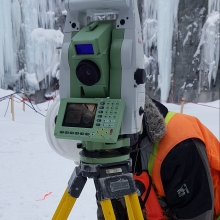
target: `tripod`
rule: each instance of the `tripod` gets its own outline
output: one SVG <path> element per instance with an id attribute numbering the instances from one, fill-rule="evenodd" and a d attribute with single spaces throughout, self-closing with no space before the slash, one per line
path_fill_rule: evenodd
<path id="1" fill-rule="evenodd" d="M 124 197 L 128 216 L 129 220 L 144 220 L 143 216 L 139 202 L 136 188 L 132 173 L 131 173 L 131 160 L 108 164 L 89 164 L 81 162 L 79 166 L 75 168 L 68 183 L 68 186 L 53 216 L 52 220 L 66 220 L 68 217 L 77 199 L 80 195 L 85 185 L 88 178 L 93 178 L 97 194 L 97 198 L 101 205 L 105 219 L 106 220 L 116 220 L 115 214 L 112 206 L 111 199 L 118 199 Z"/>

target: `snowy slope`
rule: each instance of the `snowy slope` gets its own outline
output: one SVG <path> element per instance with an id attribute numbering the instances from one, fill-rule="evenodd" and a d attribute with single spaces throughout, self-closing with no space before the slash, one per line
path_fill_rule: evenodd
<path id="1" fill-rule="evenodd" d="M 52 150 L 47 142 L 44 130 L 44 122 L 45 118 L 28 107 L 24 113 L 22 110 L 22 104 L 18 102 L 15 103 L 15 122 L 11 120 L 10 106 L 4 118 L 8 103 L 8 99 L 0 102 L 0 220 L 48 220 L 52 217 L 66 187 L 70 176 L 75 166 L 73 162 L 58 155 Z M 96 214 L 95 190 L 92 180 L 88 180 L 86 185 L 80 197 L 77 201 L 70 215 L 69 219 L 80 220 L 96 220 Z M 207 107 L 203 105 L 187 104 L 184 107 L 184 113 L 197 116 L 219 139 L 219 101 L 205 104 L 216 108 Z M 45 103 L 34 107 L 42 114 L 46 116 L 46 111 L 49 103 Z M 166 104 L 170 110 L 180 112 L 180 105 L 170 104 Z M 0 98 L 10 93 L 0 89 Z M 46 194 L 50 194 L 42 200 Z"/>

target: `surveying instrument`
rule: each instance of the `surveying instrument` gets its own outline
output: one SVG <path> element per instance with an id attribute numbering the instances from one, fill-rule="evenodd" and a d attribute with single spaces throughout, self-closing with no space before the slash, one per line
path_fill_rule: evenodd
<path id="1" fill-rule="evenodd" d="M 54 133 L 55 139 L 77 140 L 77 151 L 79 149 L 80 164 L 75 168 L 69 181 L 68 186 L 53 216 L 52 220 L 63 220 L 67 219 L 76 200 L 80 195 L 88 178 L 93 178 L 95 186 L 97 199 L 100 203 L 106 220 L 116 220 L 111 200 L 124 198 L 129 220 L 142 220 L 143 216 L 140 206 L 136 187 L 132 172 L 132 163 L 130 157 L 130 149 L 133 139 L 141 130 L 144 105 L 145 101 L 145 86 L 146 74 L 143 68 L 144 55 L 141 28 L 137 0 L 66 0 L 65 4 L 67 15 L 65 26 L 60 68 L 60 100 L 58 113 L 55 118 Z M 50 144 L 61 155 L 66 156 L 56 143 L 50 140 Z M 68 145 L 69 151 L 73 150 L 71 154 L 65 157 L 70 158 L 75 152 L 76 146 Z"/>

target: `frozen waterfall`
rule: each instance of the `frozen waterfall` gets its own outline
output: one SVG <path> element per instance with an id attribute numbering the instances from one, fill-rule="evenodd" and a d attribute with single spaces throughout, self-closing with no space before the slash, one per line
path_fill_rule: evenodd
<path id="1" fill-rule="evenodd" d="M 143 36 L 145 44 L 145 49 L 146 61 L 147 63 L 149 59 L 153 59 L 150 56 L 150 50 L 152 46 L 157 47 L 158 51 L 158 59 L 159 71 L 160 73 L 158 77 L 158 87 L 161 91 L 161 100 L 166 101 L 168 97 L 170 88 L 171 75 L 172 51 L 172 43 L 174 27 L 176 23 L 179 1 L 180 0 L 166 0 L 168 1 L 160 0 L 149 0 L 144 2 L 144 9 L 145 9 L 143 17 L 144 22 L 143 23 Z"/>
<path id="2" fill-rule="evenodd" d="M 7 84 L 12 84 L 19 80 L 20 76 L 24 78 L 26 90 L 27 93 L 34 93 L 35 89 L 39 89 L 39 83 L 43 80 L 50 80 L 52 75 L 56 77 L 58 70 L 57 64 L 58 65 L 60 58 L 60 50 L 56 48 L 62 47 L 63 35 L 60 30 L 54 30 L 55 26 L 54 25 L 57 18 L 56 15 L 62 15 L 64 8 L 64 4 L 63 0 L 0 0 L 0 12 L 2 19 L 0 19 L 0 87 L 7 88 Z M 29 77 L 31 73 L 33 76 Z"/>
<path id="3" fill-rule="evenodd" d="M 0 87 L 7 90 L 8 85 L 12 86 L 16 84 L 16 87 L 25 88 L 27 93 L 33 93 L 37 90 L 46 88 L 50 83 L 53 78 L 59 79 L 59 73 L 60 49 L 62 45 L 63 35 L 58 24 L 64 22 L 62 15 L 66 14 L 64 7 L 64 0 L 0 0 L 0 12 L 1 16 L 0 23 Z M 145 67 L 153 63 L 152 68 L 152 82 L 158 81 L 158 88 L 153 88 L 153 91 L 161 90 L 161 101 L 166 101 L 170 92 L 170 88 L 172 57 L 172 48 L 173 34 L 177 26 L 177 17 L 179 2 L 181 0 L 143 0 L 143 32 L 145 56 Z M 219 63 L 220 33 L 220 0 L 208 0 L 208 16 L 202 30 L 200 43 L 194 56 L 196 60 L 201 60 L 200 69 L 200 76 L 203 72 L 208 76 L 209 84 L 216 80 Z M 191 37 L 189 32 L 182 44 L 185 45 L 186 41 Z M 157 80 L 157 77 L 157 63 L 159 68 L 159 75 Z M 157 52 L 152 55 L 152 49 Z M 24 83 L 19 86 L 19 82 Z"/>

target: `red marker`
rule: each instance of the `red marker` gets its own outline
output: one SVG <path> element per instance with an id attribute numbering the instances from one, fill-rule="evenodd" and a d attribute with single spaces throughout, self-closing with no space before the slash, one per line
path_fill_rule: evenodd
<path id="1" fill-rule="evenodd" d="M 112 135 L 113 131 L 113 129 L 110 129 L 110 135 Z"/>
<path id="2" fill-rule="evenodd" d="M 45 194 L 43 198 L 44 199 L 35 200 L 38 201 L 42 201 L 46 199 L 46 197 L 52 194 L 52 192 L 48 192 L 50 193 Z"/>

